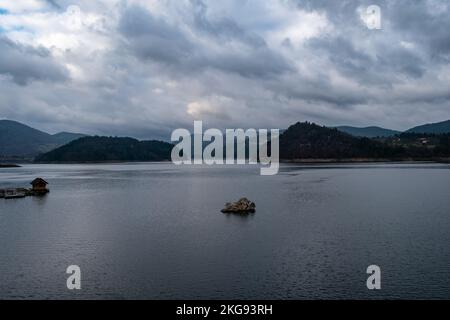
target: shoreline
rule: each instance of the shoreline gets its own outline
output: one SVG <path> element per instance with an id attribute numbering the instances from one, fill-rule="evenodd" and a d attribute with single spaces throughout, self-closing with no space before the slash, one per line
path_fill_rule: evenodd
<path id="1" fill-rule="evenodd" d="M 16 164 L 12 164 L 0 163 L 0 168 L 17 168 L 21 167 L 20 165 Z"/>
<path id="2" fill-rule="evenodd" d="M 143 161 L 123 160 L 113 160 L 109 161 L 89 161 L 79 162 L 75 161 L 53 162 L 36 162 L 26 163 L 29 164 L 116 164 L 135 163 L 135 164 L 142 163 L 172 163 L 172 162 L 168 160 L 148 161 Z"/>
<path id="3" fill-rule="evenodd" d="M 382 158 L 355 158 L 335 159 L 337 158 L 329 159 L 314 158 L 310 159 L 280 159 L 279 164 L 318 164 L 349 163 L 445 163 L 450 164 L 450 158 L 400 158 L 396 159 Z M 146 163 L 173 163 L 167 160 L 159 161 L 133 161 L 121 160 L 119 161 L 92 161 L 78 162 L 74 161 L 56 162 L 37 162 L 25 163 L 28 164 L 54 164 L 58 165 L 69 164 L 92 164 L 90 165 L 99 164 L 123 164 L 127 163 L 131 164 Z M 20 165 L 13 165 L 10 167 L 20 167 Z"/>
<path id="4" fill-rule="evenodd" d="M 450 163 L 450 158 L 429 159 L 425 158 L 419 159 L 410 158 L 396 159 L 372 158 L 350 158 L 346 159 L 290 159 L 288 160 L 284 159 L 280 160 L 280 163 L 303 164 L 328 164 L 341 163 L 339 164 L 346 163 L 446 163 Z"/>

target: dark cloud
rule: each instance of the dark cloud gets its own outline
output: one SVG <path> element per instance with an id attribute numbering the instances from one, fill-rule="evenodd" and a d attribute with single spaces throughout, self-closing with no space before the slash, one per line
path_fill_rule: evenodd
<path id="1" fill-rule="evenodd" d="M 374 73 L 377 71 L 385 74 L 394 73 L 397 75 L 401 74 L 407 76 L 407 77 L 418 78 L 422 77 L 426 71 L 426 65 L 424 61 L 416 54 L 410 50 L 404 48 L 398 47 L 386 47 L 386 48 L 379 50 L 384 53 L 377 56 L 377 62 L 374 67 Z"/>
<path id="2" fill-rule="evenodd" d="M 448 1 L 443 0 L 427 1 L 409 1 L 401 0 L 396 1 L 389 5 L 389 9 L 386 13 L 389 20 L 392 25 L 392 29 L 399 33 L 406 39 L 418 45 L 426 50 L 430 58 L 440 60 L 446 63 L 450 62 L 450 38 L 449 34 L 450 26 L 450 7 Z"/>
<path id="3" fill-rule="evenodd" d="M 238 25 L 232 18 L 226 17 L 222 17 L 212 20 L 207 16 L 208 8 L 204 1 L 200 0 L 190 0 L 193 8 L 194 22 L 194 28 L 198 31 L 209 36 L 211 41 L 218 42 L 216 41 L 225 42 L 236 41 L 254 48 L 266 48 L 267 46 L 263 38 L 251 32 L 245 30 Z"/>
<path id="4" fill-rule="evenodd" d="M 389 38 L 393 40 L 400 39 L 414 43 L 421 49 L 426 49 L 429 58 L 434 59 L 442 59 L 446 63 L 450 61 L 450 38 L 449 34 L 450 26 L 450 6 L 447 0 L 422 0 L 416 1 L 404 0 L 390 1 L 382 0 L 378 1 L 364 0 L 357 1 L 351 0 L 332 1 L 322 0 L 292 0 L 299 9 L 314 10 L 326 13 L 328 18 L 335 23 L 336 30 L 335 34 L 341 34 L 356 39 L 360 40 L 365 30 L 361 29 L 361 19 L 355 12 L 357 8 L 363 10 L 370 5 L 376 4 L 381 8 L 382 24 L 384 32 L 384 37 Z M 411 72 L 417 74 L 417 70 Z M 395 43 L 391 42 L 394 47 Z"/>
<path id="5" fill-rule="evenodd" d="M 318 54 L 327 57 L 336 69 L 348 78 L 357 80 L 363 86 L 372 86 L 377 85 L 385 87 L 389 87 L 400 78 L 406 77 L 419 78 L 425 73 L 425 62 L 416 54 L 410 50 L 403 48 L 399 43 L 387 45 L 383 43 L 378 45 L 374 54 L 370 54 L 363 49 L 358 49 L 351 39 L 340 36 L 330 36 L 332 37 L 315 38 L 307 42 L 307 46 Z"/>
<path id="6" fill-rule="evenodd" d="M 160 18 L 156 18 L 143 8 L 136 6 L 131 6 L 125 10 L 121 18 L 119 26 L 119 31 L 125 36 L 125 40 L 134 54 L 139 58 L 144 59 L 150 59 L 159 62 L 178 65 L 192 56 L 194 47 L 187 39 L 186 35 L 175 26 L 168 23 Z"/>
<path id="7" fill-rule="evenodd" d="M 359 80 L 363 85 L 373 84 L 377 82 L 383 82 L 383 78 L 380 78 L 376 69 L 376 60 L 364 52 L 356 49 L 353 44 L 349 39 L 338 36 L 327 36 L 320 38 L 314 38 L 307 42 L 307 46 L 312 50 L 316 51 L 317 54 L 328 58 L 335 68 L 347 77 Z"/>
<path id="8" fill-rule="evenodd" d="M 61 5 L 57 3 L 59 2 L 55 0 L 43 0 L 51 6 L 58 9 L 61 9 Z"/>
<path id="9" fill-rule="evenodd" d="M 297 84 L 293 85 L 292 80 L 285 82 L 276 82 L 272 84 L 272 88 L 278 95 L 289 99 L 300 100 L 312 104 L 323 103 L 338 107 L 338 108 L 344 112 L 349 109 L 358 104 L 363 104 L 368 102 L 369 98 L 365 93 L 365 91 L 349 91 L 335 88 L 328 79 L 323 78 L 312 81 L 304 81 L 304 79 L 298 79 Z"/>
<path id="10" fill-rule="evenodd" d="M 280 54 L 270 49 L 262 38 L 245 32 L 234 22 L 230 19 L 224 19 L 217 21 L 208 20 L 205 13 L 207 9 L 203 2 L 195 1 L 193 5 L 195 20 L 194 26 L 185 25 L 185 28 L 195 32 L 200 30 L 199 35 L 206 35 L 206 41 L 201 41 L 188 35 L 187 30 L 183 30 L 180 25 L 170 24 L 162 18 L 157 18 L 144 8 L 136 6 L 130 6 L 124 12 L 119 23 L 119 30 L 132 53 L 141 59 L 165 64 L 176 68 L 176 72 L 197 72 L 211 68 L 240 75 L 244 77 L 259 77 L 263 78 L 281 74 L 293 70 L 289 62 Z M 236 48 L 236 43 L 239 43 L 240 48 Z"/>
<path id="11" fill-rule="evenodd" d="M 63 81 L 67 79 L 68 75 L 67 71 L 62 67 L 53 61 L 48 51 L 44 49 L 36 49 L 17 44 L 5 38 L 0 38 L 0 74 L 10 77 L 19 85 L 25 85 L 33 80 Z"/>

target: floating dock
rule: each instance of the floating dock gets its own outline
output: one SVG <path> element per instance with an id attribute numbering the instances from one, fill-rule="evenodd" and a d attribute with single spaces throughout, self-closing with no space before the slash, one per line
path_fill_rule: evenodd
<path id="1" fill-rule="evenodd" d="M 44 195 L 50 191 L 46 188 L 47 182 L 41 178 L 37 178 L 31 182 L 32 186 L 32 189 L 20 188 L 0 188 L 0 198 L 8 199 L 12 199 L 23 198 L 27 196 L 40 196 Z"/>
<path id="2" fill-rule="evenodd" d="M 27 193 L 19 189 L 6 189 L 3 194 L 5 195 L 3 197 L 6 199 L 11 199 L 22 198 L 26 197 Z"/>
<path id="3" fill-rule="evenodd" d="M 32 189 L 18 188 L 9 188 L 7 189 L 0 189 L 0 198 L 8 199 L 12 199 L 23 198 L 29 196 L 40 196 L 45 194 L 46 193 L 33 191 Z"/>

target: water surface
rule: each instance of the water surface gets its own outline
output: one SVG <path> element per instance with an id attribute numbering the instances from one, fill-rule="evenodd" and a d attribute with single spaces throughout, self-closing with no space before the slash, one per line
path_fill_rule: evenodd
<path id="1" fill-rule="evenodd" d="M 20 168 L 0 169 L 0 187 L 24 187 L 37 176 L 48 180 L 51 192 L 43 198 L 32 197 L 12 200 L 0 199 L 0 298 L 66 299 L 71 298 L 108 299 L 235 299 L 450 298 L 450 165 L 437 164 L 283 165 L 278 176 L 260 176 L 258 167 L 179 167 L 165 163 L 152 164 L 64 165 L 25 165 Z M 225 202 L 237 200 L 244 195 L 256 203 L 258 209 L 254 215 L 244 216 L 224 215 L 220 211 Z M 82 272 L 82 290 L 69 292 L 66 287 L 66 267 L 73 264 L 80 265 Z M 366 287 L 366 268 L 373 263 L 382 268 L 382 291 L 369 291 Z"/>

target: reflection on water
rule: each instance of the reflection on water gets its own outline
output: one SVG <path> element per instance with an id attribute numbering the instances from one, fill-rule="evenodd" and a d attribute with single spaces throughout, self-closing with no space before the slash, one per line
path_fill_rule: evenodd
<path id="1" fill-rule="evenodd" d="M 233 219 L 238 221 L 242 221 L 244 222 L 249 220 L 253 220 L 255 213 L 250 213 L 246 214 L 242 213 L 243 214 L 237 213 L 232 214 L 230 213 L 224 213 L 224 216 L 226 216 L 226 218 L 230 220 Z"/>
<path id="2" fill-rule="evenodd" d="M 277 176 L 259 176 L 259 167 L 178 167 L 165 163 L 153 164 L 61 165 L 26 165 L 21 168 L 0 169 L 0 185 L 6 187 L 25 187 L 37 176 L 47 179 L 51 192 L 46 196 L 0 201 L 0 298 L 148 298 L 152 299 L 177 298 L 247 299 L 358 298 L 450 298 L 450 223 L 448 190 L 450 185 L 449 165 L 436 164 L 284 165 Z M 256 214 L 232 215 L 219 212 L 226 202 L 235 201 L 244 196 L 256 203 Z M 66 289 L 66 267 L 72 264 L 80 265 L 82 272 L 82 291 L 73 292 Z M 365 286 L 367 265 L 378 264 L 382 271 L 382 291 L 368 291 Z"/>

